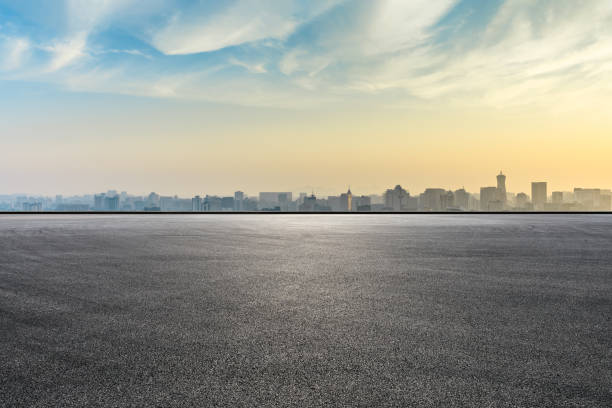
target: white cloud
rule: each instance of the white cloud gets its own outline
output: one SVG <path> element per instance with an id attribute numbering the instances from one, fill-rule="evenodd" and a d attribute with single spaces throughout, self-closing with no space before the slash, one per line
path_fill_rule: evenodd
<path id="1" fill-rule="evenodd" d="M 591 87 L 594 82 L 609 83 L 612 73 L 609 69 L 612 58 L 612 3 L 606 0 L 591 0 L 588 6 L 579 7 L 574 1 L 565 0 L 545 1 L 529 1 L 507 0 L 489 24 L 483 35 L 466 46 L 443 48 L 425 41 L 383 60 L 369 69 L 353 72 L 348 86 L 358 91 L 374 93 L 396 89 L 426 100 L 451 100 L 464 105 L 482 104 L 499 107 L 535 104 L 548 107 L 575 102 L 569 101 L 570 96 L 590 90 L 591 98 L 584 98 L 585 102 L 599 100 L 598 95 L 602 87 Z"/>
<path id="2" fill-rule="evenodd" d="M 455 4 L 458 0 L 377 0 L 369 26 L 365 30 L 364 51 L 368 54 L 377 54 L 397 51 L 423 43 L 428 38 L 428 29 L 440 20 Z"/>
<path id="3" fill-rule="evenodd" d="M 50 44 L 42 48 L 52 54 L 51 60 L 46 71 L 51 72 L 59 70 L 73 64 L 80 59 L 88 55 L 87 50 L 88 38 L 98 25 L 118 11 L 134 2 L 134 0 L 66 0 L 66 15 L 68 23 L 66 28 L 68 33 L 63 39 L 57 39 Z"/>
<path id="4" fill-rule="evenodd" d="M 7 37 L 9 38 L 0 39 L 0 46 L 2 57 L 2 63 L 0 66 L 5 70 L 14 70 L 20 68 L 31 47 L 30 41 L 26 38 L 20 37 Z"/>
<path id="5" fill-rule="evenodd" d="M 298 26 L 340 2 L 339 0 L 312 0 L 305 2 L 294 0 L 268 0 L 264 2 L 256 0 L 239 0 L 222 11 L 214 14 L 207 13 L 197 16 L 181 14 L 175 15 L 166 27 L 156 33 L 152 39 L 153 45 L 162 52 L 169 55 L 178 55 L 208 52 L 217 50 L 232 46 L 268 39 L 284 39 L 294 32 Z"/>
<path id="6" fill-rule="evenodd" d="M 52 54 L 52 58 L 47 71 L 56 71 L 65 67 L 75 62 L 86 55 L 85 49 L 87 44 L 87 32 L 79 32 L 74 37 L 61 41 L 57 41 L 52 45 L 45 48 L 45 49 Z"/>
<path id="7" fill-rule="evenodd" d="M 229 61 L 230 64 L 244 68 L 248 71 L 252 73 L 262 74 L 267 72 L 267 70 L 264 63 L 247 63 L 243 61 L 239 60 L 235 58 L 230 58 Z"/>

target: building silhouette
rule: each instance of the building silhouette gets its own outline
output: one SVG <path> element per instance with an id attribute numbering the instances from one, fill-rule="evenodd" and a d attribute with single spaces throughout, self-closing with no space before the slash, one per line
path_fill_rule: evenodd
<path id="1" fill-rule="evenodd" d="M 500 170 L 500 174 L 497 177 L 497 198 L 495 199 L 501 203 L 502 207 L 506 206 L 507 199 L 506 182 L 506 177 Z"/>
<path id="2" fill-rule="evenodd" d="M 531 186 L 532 188 L 531 195 L 532 199 L 532 203 L 535 210 L 542 210 L 545 208 L 547 201 L 547 182 L 532 182 Z"/>
<path id="3" fill-rule="evenodd" d="M 494 211 L 499 205 L 494 203 L 499 202 L 497 199 L 498 197 L 498 187 L 482 187 L 480 190 L 480 207 L 481 211 Z"/>

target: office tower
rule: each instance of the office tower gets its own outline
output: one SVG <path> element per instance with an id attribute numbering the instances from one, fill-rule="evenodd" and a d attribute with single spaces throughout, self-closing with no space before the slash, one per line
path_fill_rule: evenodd
<path id="1" fill-rule="evenodd" d="M 601 197 L 601 189 L 594 189 L 574 188 L 574 194 L 575 200 L 581 205 L 582 209 L 587 210 L 595 210 L 599 209 L 600 205 Z"/>
<path id="2" fill-rule="evenodd" d="M 360 196 L 352 197 L 352 207 L 353 211 L 362 212 L 370 212 L 372 207 L 371 206 L 371 198 L 368 196 L 362 196 L 364 195 Z"/>
<path id="3" fill-rule="evenodd" d="M 347 192 L 340 195 L 340 211 L 347 212 L 353 211 L 352 210 L 352 194 L 350 188 L 349 188 Z"/>
<path id="4" fill-rule="evenodd" d="M 394 189 L 388 189 L 384 194 L 384 201 L 385 209 L 396 212 L 403 211 L 406 205 L 406 202 L 410 195 L 406 190 L 401 187 L 401 185 L 396 185 Z"/>
<path id="5" fill-rule="evenodd" d="M 340 196 L 328 196 L 327 200 L 328 204 L 328 205 L 333 212 L 338 212 L 342 211 L 341 198 Z"/>
<path id="6" fill-rule="evenodd" d="M 115 195 L 113 196 L 108 196 L 104 197 L 104 210 L 111 211 L 115 211 L 119 210 L 120 206 L 119 208 L 120 199 L 119 195 Z"/>
<path id="7" fill-rule="evenodd" d="M 105 192 L 100 194 L 94 196 L 94 209 L 97 210 L 104 210 L 104 200 L 106 196 Z"/>
<path id="8" fill-rule="evenodd" d="M 555 191 L 556 192 L 552 192 L 552 203 L 556 205 L 561 205 L 563 202 L 563 192 Z"/>
<path id="9" fill-rule="evenodd" d="M 192 199 L 192 211 L 195 212 L 200 212 L 202 209 L 202 200 L 200 196 L 198 195 L 193 198 Z"/>
<path id="10" fill-rule="evenodd" d="M 497 177 L 497 201 L 499 201 L 504 207 L 506 204 L 507 199 L 506 182 L 506 177 L 501 171 L 500 173 Z"/>
<path id="11" fill-rule="evenodd" d="M 544 209 L 545 205 L 547 202 L 547 182 L 532 182 L 532 202 L 535 210 L 540 210 Z"/>
<path id="12" fill-rule="evenodd" d="M 235 204 L 233 195 L 228 197 L 222 197 L 221 200 L 221 205 L 222 209 L 221 210 L 225 212 L 230 212 L 234 210 Z"/>
<path id="13" fill-rule="evenodd" d="M 445 191 L 447 192 L 441 194 L 440 197 L 441 202 L 440 209 L 443 211 L 450 209 L 454 209 L 455 207 L 455 199 L 454 195 L 452 191 Z"/>
<path id="14" fill-rule="evenodd" d="M 464 188 L 457 190 L 454 192 L 455 202 L 455 206 L 459 207 L 461 209 L 465 210 L 469 209 L 469 201 L 470 195 L 468 194 Z"/>
<path id="15" fill-rule="evenodd" d="M 160 195 L 154 192 L 151 192 L 145 201 L 146 202 L 145 207 L 148 208 L 155 209 L 160 207 Z"/>
<path id="16" fill-rule="evenodd" d="M 482 187 L 480 190 L 480 209 L 483 211 L 494 211 L 497 206 L 493 203 L 497 201 L 498 195 L 498 191 L 497 187 Z"/>
<path id="17" fill-rule="evenodd" d="M 207 195 L 204 199 L 203 206 L 203 211 L 205 211 L 218 212 L 222 210 L 222 200 L 220 197 Z"/>
<path id="18" fill-rule="evenodd" d="M 278 206 L 280 209 L 280 195 L 283 194 L 286 196 L 282 199 L 288 201 L 286 202 L 292 201 L 292 192 L 259 192 L 259 209 L 265 209 L 269 210 L 274 209 Z"/>
<path id="19" fill-rule="evenodd" d="M 304 212 L 312 212 L 316 210 L 317 206 L 317 201 L 316 197 L 313 193 L 311 196 L 304 197 L 304 201 L 299 207 L 299 211 Z"/>
<path id="20" fill-rule="evenodd" d="M 446 209 L 447 200 L 446 197 L 446 190 L 437 188 L 428 188 L 420 195 L 420 206 L 423 211 L 441 211 Z"/>
<path id="21" fill-rule="evenodd" d="M 289 204 L 291 200 L 289 198 L 289 194 L 287 193 L 279 193 L 278 196 L 278 206 L 280 211 L 283 212 L 287 212 L 289 209 Z"/>
<path id="22" fill-rule="evenodd" d="M 237 211 L 243 211 L 244 209 L 243 203 L 244 199 L 244 193 L 241 191 L 236 191 L 234 194 L 234 210 Z"/>

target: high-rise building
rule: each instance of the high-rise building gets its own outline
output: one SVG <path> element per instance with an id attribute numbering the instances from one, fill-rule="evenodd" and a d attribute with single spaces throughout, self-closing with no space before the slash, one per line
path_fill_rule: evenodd
<path id="1" fill-rule="evenodd" d="M 292 201 L 292 192 L 259 192 L 259 209 L 275 209 L 276 207 L 280 207 L 280 195 L 284 195 L 284 200 L 288 202 Z"/>
<path id="2" fill-rule="evenodd" d="M 498 196 L 498 191 L 497 187 L 482 187 L 480 190 L 480 209 L 483 211 L 493 211 L 497 210 L 498 205 L 493 203 L 498 202 L 497 198 Z"/>
<path id="3" fill-rule="evenodd" d="M 195 212 L 201 212 L 202 210 L 202 200 L 200 196 L 198 195 L 193 198 L 192 199 L 192 211 Z"/>
<path id="4" fill-rule="evenodd" d="M 116 195 L 112 196 L 106 196 L 104 199 L 104 210 L 109 211 L 118 211 L 120 207 L 119 208 L 120 199 L 119 195 Z"/>
<path id="5" fill-rule="evenodd" d="M 506 182 L 506 177 L 501 171 L 500 173 L 497 177 L 497 195 L 496 199 L 502 204 L 502 207 L 505 207 L 507 199 Z"/>
<path id="6" fill-rule="evenodd" d="M 304 197 L 304 201 L 299 207 L 299 211 L 304 212 L 312 212 L 316 210 L 317 206 L 317 201 L 316 197 L 313 193 L 311 196 Z"/>
<path id="7" fill-rule="evenodd" d="M 533 205 L 535 210 L 543 210 L 547 202 L 547 182 L 532 182 L 532 192 L 531 196 Z"/>
<path id="8" fill-rule="evenodd" d="M 243 211 L 244 209 L 243 203 L 244 199 L 244 193 L 241 191 L 236 191 L 234 194 L 234 210 L 237 211 Z"/>
<path id="9" fill-rule="evenodd" d="M 394 189 L 388 189 L 384 194 L 384 204 L 386 209 L 392 211 L 398 212 L 405 211 L 406 202 L 410 196 L 408 192 L 399 185 L 396 185 Z"/>
<path id="10" fill-rule="evenodd" d="M 559 205 L 563 203 L 563 192 L 557 191 L 553 192 L 552 193 L 552 203 L 556 205 Z"/>
<path id="11" fill-rule="evenodd" d="M 352 194 L 350 188 L 349 188 L 347 192 L 348 193 L 341 194 L 340 199 L 340 211 L 347 212 L 353 211 L 352 210 Z"/>
<path id="12" fill-rule="evenodd" d="M 233 211 L 235 206 L 234 197 L 230 196 L 228 197 L 222 197 L 221 200 L 221 210 L 230 212 Z"/>
<path id="13" fill-rule="evenodd" d="M 446 195 L 446 190 L 438 188 L 428 188 L 420 195 L 420 206 L 423 211 L 441 211 L 446 210 L 448 202 L 449 201 Z"/>
<path id="14" fill-rule="evenodd" d="M 463 210 L 465 210 L 469 209 L 469 200 L 470 196 L 463 187 L 462 189 L 457 190 L 454 192 L 455 202 L 455 206 Z"/>
<path id="15" fill-rule="evenodd" d="M 372 207 L 371 206 L 371 199 L 369 196 L 365 196 L 361 195 L 363 196 L 358 196 L 352 197 L 352 211 L 363 212 L 370 212 Z"/>
<path id="16" fill-rule="evenodd" d="M 106 195 L 105 193 L 101 193 L 101 194 L 94 195 L 94 209 L 97 210 L 104 210 L 105 204 L 105 199 Z"/>

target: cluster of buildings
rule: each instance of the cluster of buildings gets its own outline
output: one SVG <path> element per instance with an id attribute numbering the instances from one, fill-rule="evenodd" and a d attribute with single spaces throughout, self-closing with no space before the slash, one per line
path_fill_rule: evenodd
<path id="1" fill-rule="evenodd" d="M 347 192 L 334 196 L 318 197 L 313 194 L 299 193 L 295 198 L 293 192 L 261 192 L 255 197 L 247 196 L 243 191 L 236 191 L 233 196 L 200 195 L 190 198 L 181 198 L 177 196 L 163 196 L 153 192 L 146 196 L 135 196 L 112 190 L 105 193 L 64 198 L 60 195 L 54 197 L 0 196 L 0 211 L 12 211 L 35 212 L 47 211 L 70 212 L 105 211 L 186 212 L 454 212 L 547 211 L 612 211 L 612 194 L 610 189 L 594 189 L 576 188 L 572 191 L 553 191 L 549 195 L 547 182 L 532 182 L 530 194 L 522 192 L 516 194 L 508 192 L 506 186 L 506 176 L 500 172 L 495 186 L 481 187 L 479 193 L 469 193 L 463 188 L 453 191 L 440 188 L 429 188 L 417 195 L 412 195 L 400 185 L 387 190 L 380 195 L 354 195 L 349 187 Z"/>

